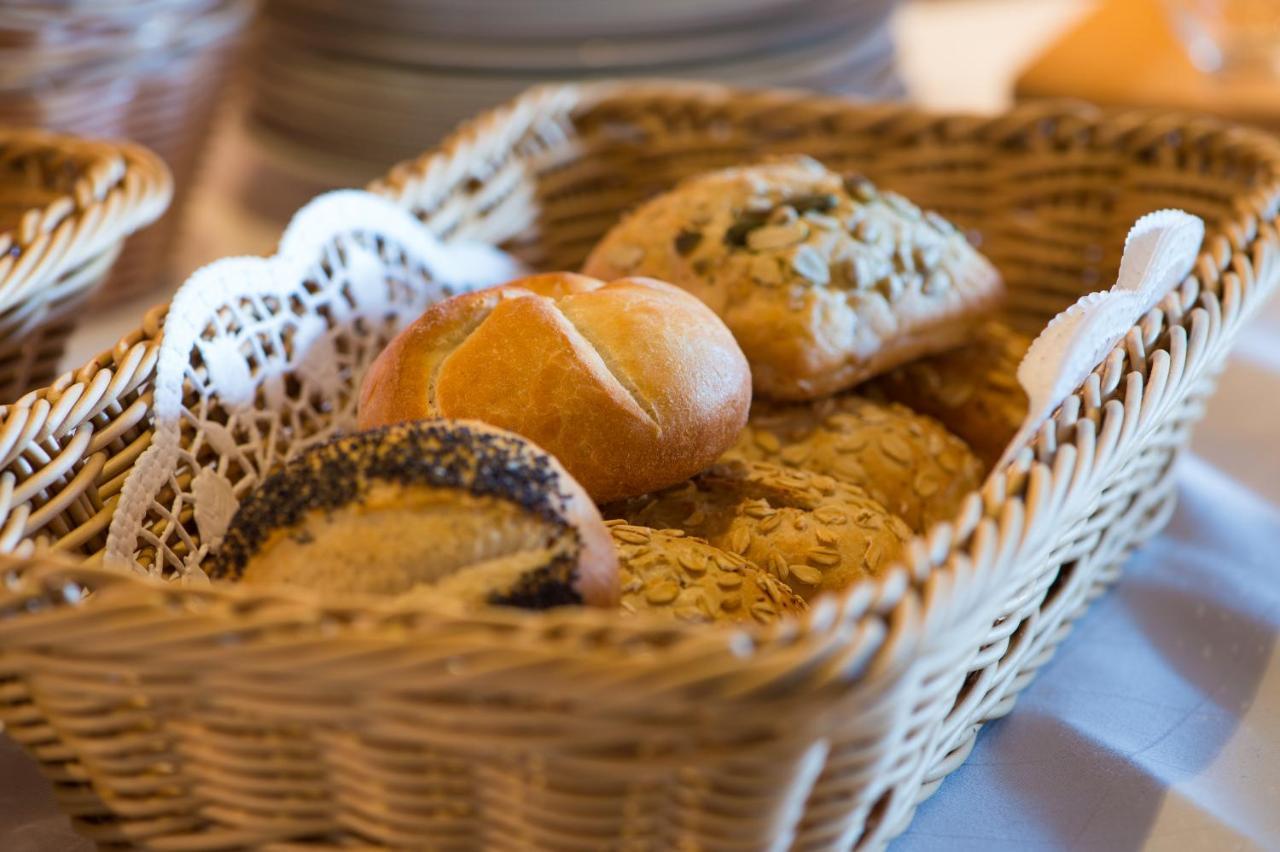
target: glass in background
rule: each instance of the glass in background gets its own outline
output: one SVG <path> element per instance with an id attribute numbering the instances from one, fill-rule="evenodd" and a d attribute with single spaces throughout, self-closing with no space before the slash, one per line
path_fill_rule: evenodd
<path id="1" fill-rule="evenodd" d="M 1203 71 L 1248 75 L 1280 77 L 1280 0 L 1166 0 L 1177 31 L 1186 45 L 1193 62 Z"/>

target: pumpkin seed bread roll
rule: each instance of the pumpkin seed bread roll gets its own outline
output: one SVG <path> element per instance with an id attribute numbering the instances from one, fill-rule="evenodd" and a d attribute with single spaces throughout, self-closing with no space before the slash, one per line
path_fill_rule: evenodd
<path id="1" fill-rule="evenodd" d="M 984 324 L 972 342 L 945 353 L 903 365 L 869 382 L 862 390 L 869 396 L 901 403 L 918 412 L 934 417 L 952 432 L 966 441 L 989 468 L 998 460 L 1020 427 L 1028 409 L 1027 397 L 1017 379 L 1017 368 L 1030 345 L 1031 338 L 1012 329 L 1001 321 L 993 321 Z"/>
<path id="2" fill-rule="evenodd" d="M 741 557 L 710 545 L 705 540 L 689 536 L 678 530 L 660 530 L 630 525 L 620 521 L 608 521 L 608 525 L 618 552 L 622 609 L 629 613 L 649 612 L 684 621 L 697 622 L 754 622 L 770 624 L 790 614 L 800 614 L 808 605 L 785 585 Z"/>
<path id="3" fill-rule="evenodd" d="M 715 465 L 681 486 L 603 508 L 607 518 L 622 518 L 632 524 L 659 529 L 677 529 L 741 557 L 765 570 L 807 601 L 826 591 L 838 591 L 861 579 L 876 576 L 898 559 L 911 534 L 907 526 L 861 489 L 830 477 L 762 463 L 729 462 Z"/>
<path id="4" fill-rule="evenodd" d="M 412 423 L 346 436 L 308 450 L 262 481 L 241 504 L 207 570 L 211 578 L 255 584 L 289 584 L 342 594 L 413 595 L 424 600 L 434 595 L 469 605 L 490 604 L 538 609 L 570 604 L 615 605 L 618 599 L 617 561 L 610 537 L 594 504 L 556 460 L 519 436 L 476 422 L 435 420 Z"/>
<path id="5" fill-rule="evenodd" d="M 675 484 L 710 464 L 732 444 L 746 420 L 751 397 L 751 378 L 746 360 L 730 332 L 713 312 L 683 290 L 652 279 L 601 281 L 570 273 L 549 273 L 449 299 L 434 305 L 388 345 L 371 366 L 362 386 L 359 410 L 360 428 L 435 416 L 477 419 L 525 436 L 554 455 L 595 500 L 620 499 Z"/>
<path id="6" fill-rule="evenodd" d="M 808 157 L 791 157 L 695 176 L 641 206 L 608 232 L 585 261 L 584 273 L 606 279 L 635 275 L 652 276 L 687 289 L 722 317 L 747 355 L 757 395 L 786 400 L 806 400 L 831 395 L 899 364 L 961 344 L 1002 301 L 1005 289 L 997 272 L 950 223 L 934 213 L 925 213 L 897 193 L 881 191 L 863 177 L 838 175 Z"/>
<path id="7" fill-rule="evenodd" d="M 831 476 L 864 489 L 869 495 L 917 532 L 925 532 L 935 521 L 953 519 L 964 497 L 980 485 L 984 468 L 966 444 L 936 421 L 894 403 L 880 403 L 855 395 L 844 395 L 805 405 L 756 405 L 747 426 L 725 458 L 770 462 L 793 469 Z"/>

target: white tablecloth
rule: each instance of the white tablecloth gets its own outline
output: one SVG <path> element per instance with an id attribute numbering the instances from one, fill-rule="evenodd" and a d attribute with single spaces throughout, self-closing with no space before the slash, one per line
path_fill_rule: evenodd
<path id="1" fill-rule="evenodd" d="M 985 728 L 971 757 L 922 808 L 894 850 L 988 850 L 1127 849 L 1210 850 L 1280 848 L 1280 659 L 1275 648 L 1280 626 L 1280 452 L 1273 443 L 1280 421 L 1280 304 L 1279 300 L 1247 330 L 1180 471 L 1180 507 L 1168 529 L 1133 559 L 1118 587 L 1094 606 L 1007 718 Z M 933 107 L 992 110 L 1005 104 L 1008 82 L 1018 66 L 1083 7 L 1077 0 L 954 0 L 911 5 L 899 21 L 906 74 L 918 99 Z M 33 765 L 0 738 L 0 849 L 4 852 L 86 849 L 57 814 Z M 234 251 L 260 250 L 260 240 L 241 225 L 219 230 L 226 204 L 209 195 L 195 217 L 202 238 L 186 247 L 191 264 Z M 102 314 L 78 334 L 68 358 L 76 364 L 136 323 L 143 301 Z M 227 143 L 213 164 L 211 177 L 234 167 L 234 143 Z"/>

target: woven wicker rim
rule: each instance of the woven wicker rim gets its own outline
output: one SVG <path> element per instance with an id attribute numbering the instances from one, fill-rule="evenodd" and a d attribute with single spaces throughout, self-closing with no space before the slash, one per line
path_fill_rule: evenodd
<path id="1" fill-rule="evenodd" d="M 51 162 L 64 163 L 77 172 L 74 180 L 64 193 L 23 213 L 14 229 L 0 233 L 0 310 L 7 309 L 37 289 L 51 284 L 62 274 L 78 267 L 160 216 L 169 203 L 173 188 L 168 168 L 159 157 L 139 145 L 91 140 L 36 130 L 0 130 L 0 161 L 48 158 Z"/>
<path id="2" fill-rule="evenodd" d="M 525 661 L 532 671 L 540 660 L 612 659 L 617 666 L 651 666 L 654 652 L 680 659 L 671 670 L 687 673 L 661 686 L 675 693 L 694 684 L 714 689 L 719 674 L 731 670 L 740 678 L 722 699 L 813 700 L 816 693 L 842 689 L 874 673 L 880 676 L 909 662 L 922 629 L 940 610 L 958 632 L 958 595 L 973 601 L 969 617 L 982 620 L 981 600 L 1001 583 L 988 568 L 1013 562 L 1008 555 L 1097 459 L 1133 437 L 1142 416 L 1156 417 L 1163 387 L 1174 386 L 1188 355 L 1220 337 L 1222 323 L 1258 301 L 1253 270 L 1271 269 L 1276 239 L 1272 224 L 1280 197 L 1280 144 L 1261 133 L 1232 129 L 1232 141 L 1258 161 L 1258 186 L 1205 246 L 1193 274 L 1164 306 L 1148 315 L 1042 429 L 1032 446 L 967 499 L 953 522 L 939 524 L 913 541 L 903 562 L 880 577 L 821 600 L 801 619 L 769 627 L 713 626 L 619 619 L 611 612 L 568 610 L 534 614 L 493 610 L 458 616 L 410 610 L 388 602 L 335 602 L 305 590 L 229 588 L 191 589 L 56 558 L 26 563 L 14 582 L 28 590 L 60 595 L 69 581 L 100 592 L 76 606 L 107 612 L 114 606 L 179 608 L 223 632 L 273 613 L 305 635 L 348 633 L 364 641 L 431 652 L 431 642 L 415 643 L 415 638 L 439 639 L 442 624 L 468 632 L 473 646 L 491 641 L 494 653 Z M 669 99 L 675 112 L 694 99 L 712 107 L 732 97 L 781 114 L 790 109 L 848 111 L 848 102 L 796 92 L 743 92 L 712 85 L 658 82 L 541 88 L 463 127 L 435 152 L 394 168 L 373 190 L 427 207 L 472 177 L 461 168 L 480 135 L 516 137 L 529 127 L 529 115 L 579 111 L 619 93 Z M 866 121 L 892 118 L 899 133 L 980 134 L 994 138 L 1025 139 L 1029 127 L 1040 127 L 1047 144 L 1087 134 L 1140 147 L 1167 134 L 1223 133 L 1222 123 L 1188 116 L 1141 113 L 1104 118 L 1088 107 L 1041 103 L 995 118 L 929 115 L 892 106 L 867 108 Z M 68 419 L 101 369 L 115 369 L 111 383 L 125 386 L 150 372 L 163 308 L 149 314 L 143 328 L 72 376 L 18 403 L 64 409 L 47 430 Z M 1104 402 L 1099 426 L 1081 415 L 1102 388 L 1123 386 L 1131 392 Z M 1167 348 L 1146 352 L 1162 325 L 1169 328 Z M 1141 387 L 1148 376 L 1152 388 L 1144 400 Z M 73 393 L 79 401 L 63 407 L 61 401 Z M 951 607 L 934 607 L 935 598 L 947 599 Z M 0 618 L 0 642 L 7 633 Z M 794 671 L 803 662 L 803 679 Z"/>

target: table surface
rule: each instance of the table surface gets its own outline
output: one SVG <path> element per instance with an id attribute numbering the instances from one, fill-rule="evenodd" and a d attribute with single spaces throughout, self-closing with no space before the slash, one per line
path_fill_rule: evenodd
<path id="1" fill-rule="evenodd" d="M 909 831 L 894 844 L 894 850 L 1006 850 L 1095 849 L 1216 850 L 1280 848 L 1280 656 L 1275 652 L 1280 623 L 1280 584 L 1276 581 L 1275 554 L 1280 543 L 1280 455 L 1273 446 L 1280 396 L 1280 304 L 1278 300 L 1246 330 L 1180 471 L 1180 506 L 1168 529 L 1132 559 L 1120 584 L 1090 610 L 1008 717 L 985 727 L 971 756 L 920 809 Z M 916 99 L 930 107 L 992 111 L 1006 105 L 1010 83 L 1022 65 L 1088 7 L 1080 0 L 951 0 L 909 4 L 897 21 L 905 73 Z M 244 219 L 213 190 L 239 169 L 245 144 L 230 122 L 220 134 L 195 210 L 181 262 L 189 269 L 220 255 L 266 250 L 273 232 L 267 224 Z M 36 768 L 8 742 L 0 737 L 0 851 L 88 850 L 56 812 Z M 67 364 L 79 363 L 132 327 L 153 296 L 104 311 L 75 336 Z"/>

